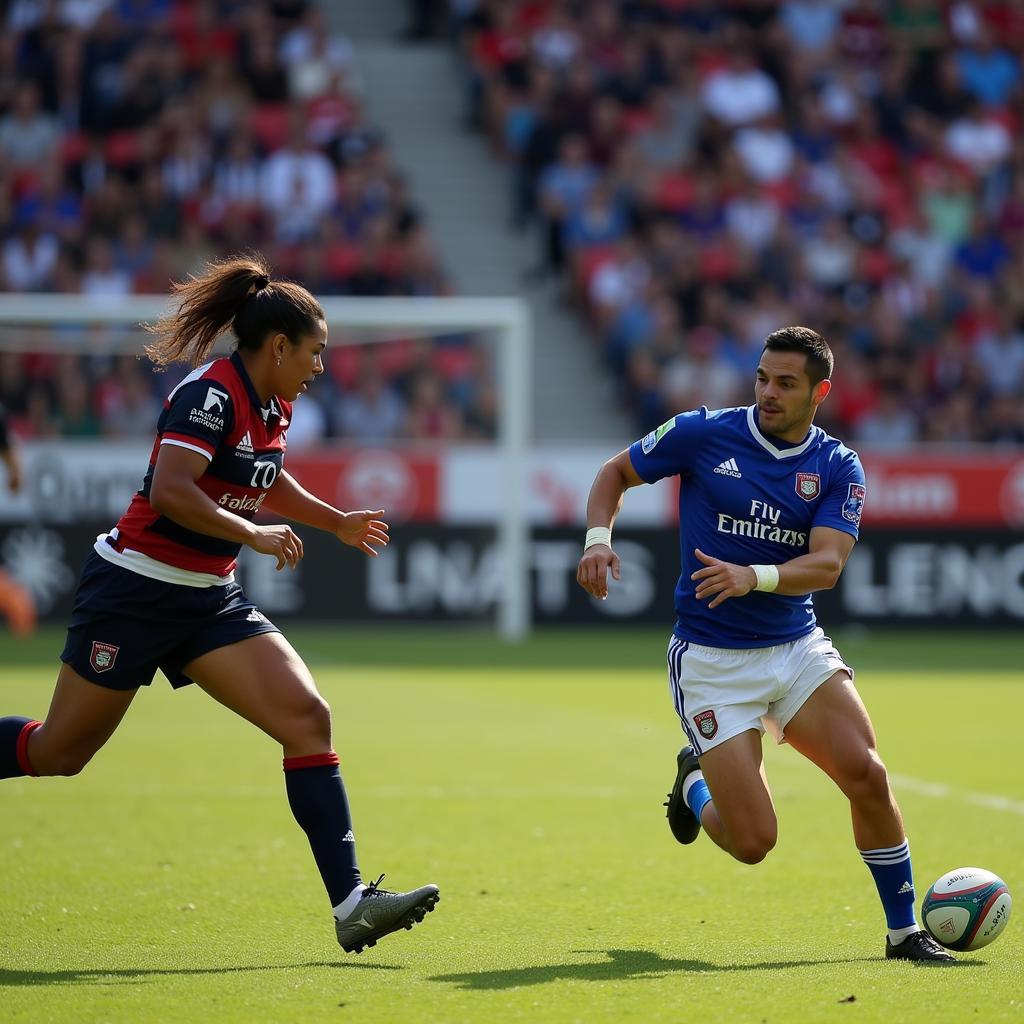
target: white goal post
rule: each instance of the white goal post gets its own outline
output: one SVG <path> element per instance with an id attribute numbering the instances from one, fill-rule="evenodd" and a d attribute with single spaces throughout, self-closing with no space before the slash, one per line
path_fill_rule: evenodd
<path id="1" fill-rule="evenodd" d="M 485 332 L 494 337 L 497 348 L 495 384 L 499 398 L 497 446 L 503 469 L 503 500 L 497 528 L 498 544 L 503 560 L 498 626 L 501 636 L 512 641 L 524 637 L 530 630 L 529 559 L 529 528 L 526 505 L 526 468 L 531 419 L 532 328 L 527 303 L 515 298 L 370 298 L 320 297 L 332 335 L 331 344 L 362 344 L 418 335 L 463 332 Z M 132 327 L 155 320 L 174 303 L 168 296 L 148 295 L 104 299 L 74 294 L 0 294 L 0 329 L 13 327 L 108 326 Z M 20 339 L 5 329 L 0 348 L 32 350 L 40 341 L 27 334 Z M 119 342 L 114 338 L 107 350 L 141 351 L 137 338 L 127 335 Z M 88 333 L 81 334 L 77 351 L 91 352 Z M 56 346 L 66 352 L 76 347 L 70 335 Z"/>

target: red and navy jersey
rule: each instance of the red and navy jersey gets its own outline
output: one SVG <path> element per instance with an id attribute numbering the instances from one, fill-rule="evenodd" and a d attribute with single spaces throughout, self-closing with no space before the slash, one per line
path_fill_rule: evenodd
<path id="1" fill-rule="evenodd" d="M 179 446 L 197 452 L 210 461 L 196 485 L 215 503 L 248 520 L 253 519 L 282 470 L 286 443 L 286 430 L 291 418 L 291 404 L 274 396 L 263 406 L 237 352 L 229 358 L 218 359 L 194 370 L 169 394 L 157 425 L 157 434 L 144 484 L 105 542 L 116 552 L 135 552 L 182 571 L 225 577 L 232 573 L 241 545 L 190 530 L 153 510 L 149 497 L 157 456 L 162 445 Z"/>

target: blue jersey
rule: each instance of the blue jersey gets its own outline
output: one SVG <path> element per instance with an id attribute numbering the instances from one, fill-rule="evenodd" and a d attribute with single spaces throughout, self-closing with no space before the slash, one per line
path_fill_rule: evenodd
<path id="1" fill-rule="evenodd" d="M 811 595 L 791 596 L 753 591 L 742 598 L 732 598 L 713 609 L 696 598 L 692 573 L 704 567 L 693 552 L 698 548 L 706 554 L 736 564 L 778 564 L 808 553 L 810 530 L 817 526 L 841 530 L 857 538 L 865 494 L 865 477 L 857 454 L 814 425 L 804 440 L 795 446 L 760 432 L 755 407 L 709 411 L 705 408 L 680 414 L 629 447 L 631 462 L 641 479 L 649 483 L 673 475 L 679 475 L 681 574 L 675 592 L 676 634 L 680 639 L 703 645 L 730 649 L 761 648 L 791 641 L 811 632 L 816 626 Z"/>

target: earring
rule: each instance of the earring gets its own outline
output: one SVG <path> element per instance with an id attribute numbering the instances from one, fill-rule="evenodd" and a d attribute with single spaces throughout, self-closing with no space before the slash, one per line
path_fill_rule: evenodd
<path id="1" fill-rule="evenodd" d="M 281 364 L 281 359 L 279 356 L 276 360 L 275 365 L 279 367 Z"/>

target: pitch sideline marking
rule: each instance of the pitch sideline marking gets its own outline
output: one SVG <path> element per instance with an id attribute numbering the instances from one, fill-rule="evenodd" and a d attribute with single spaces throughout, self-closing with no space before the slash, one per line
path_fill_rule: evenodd
<path id="1" fill-rule="evenodd" d="M 891 774 L 890 777 L 895 786 L 926 796 L 941 799 L 953 799 L 977 806 L 1024 816 L 1024 802 L 1016 801 L 1004 796 L 966 791 L 961 791 L 942 783 L 937 783 L 899 774 Z"/>

